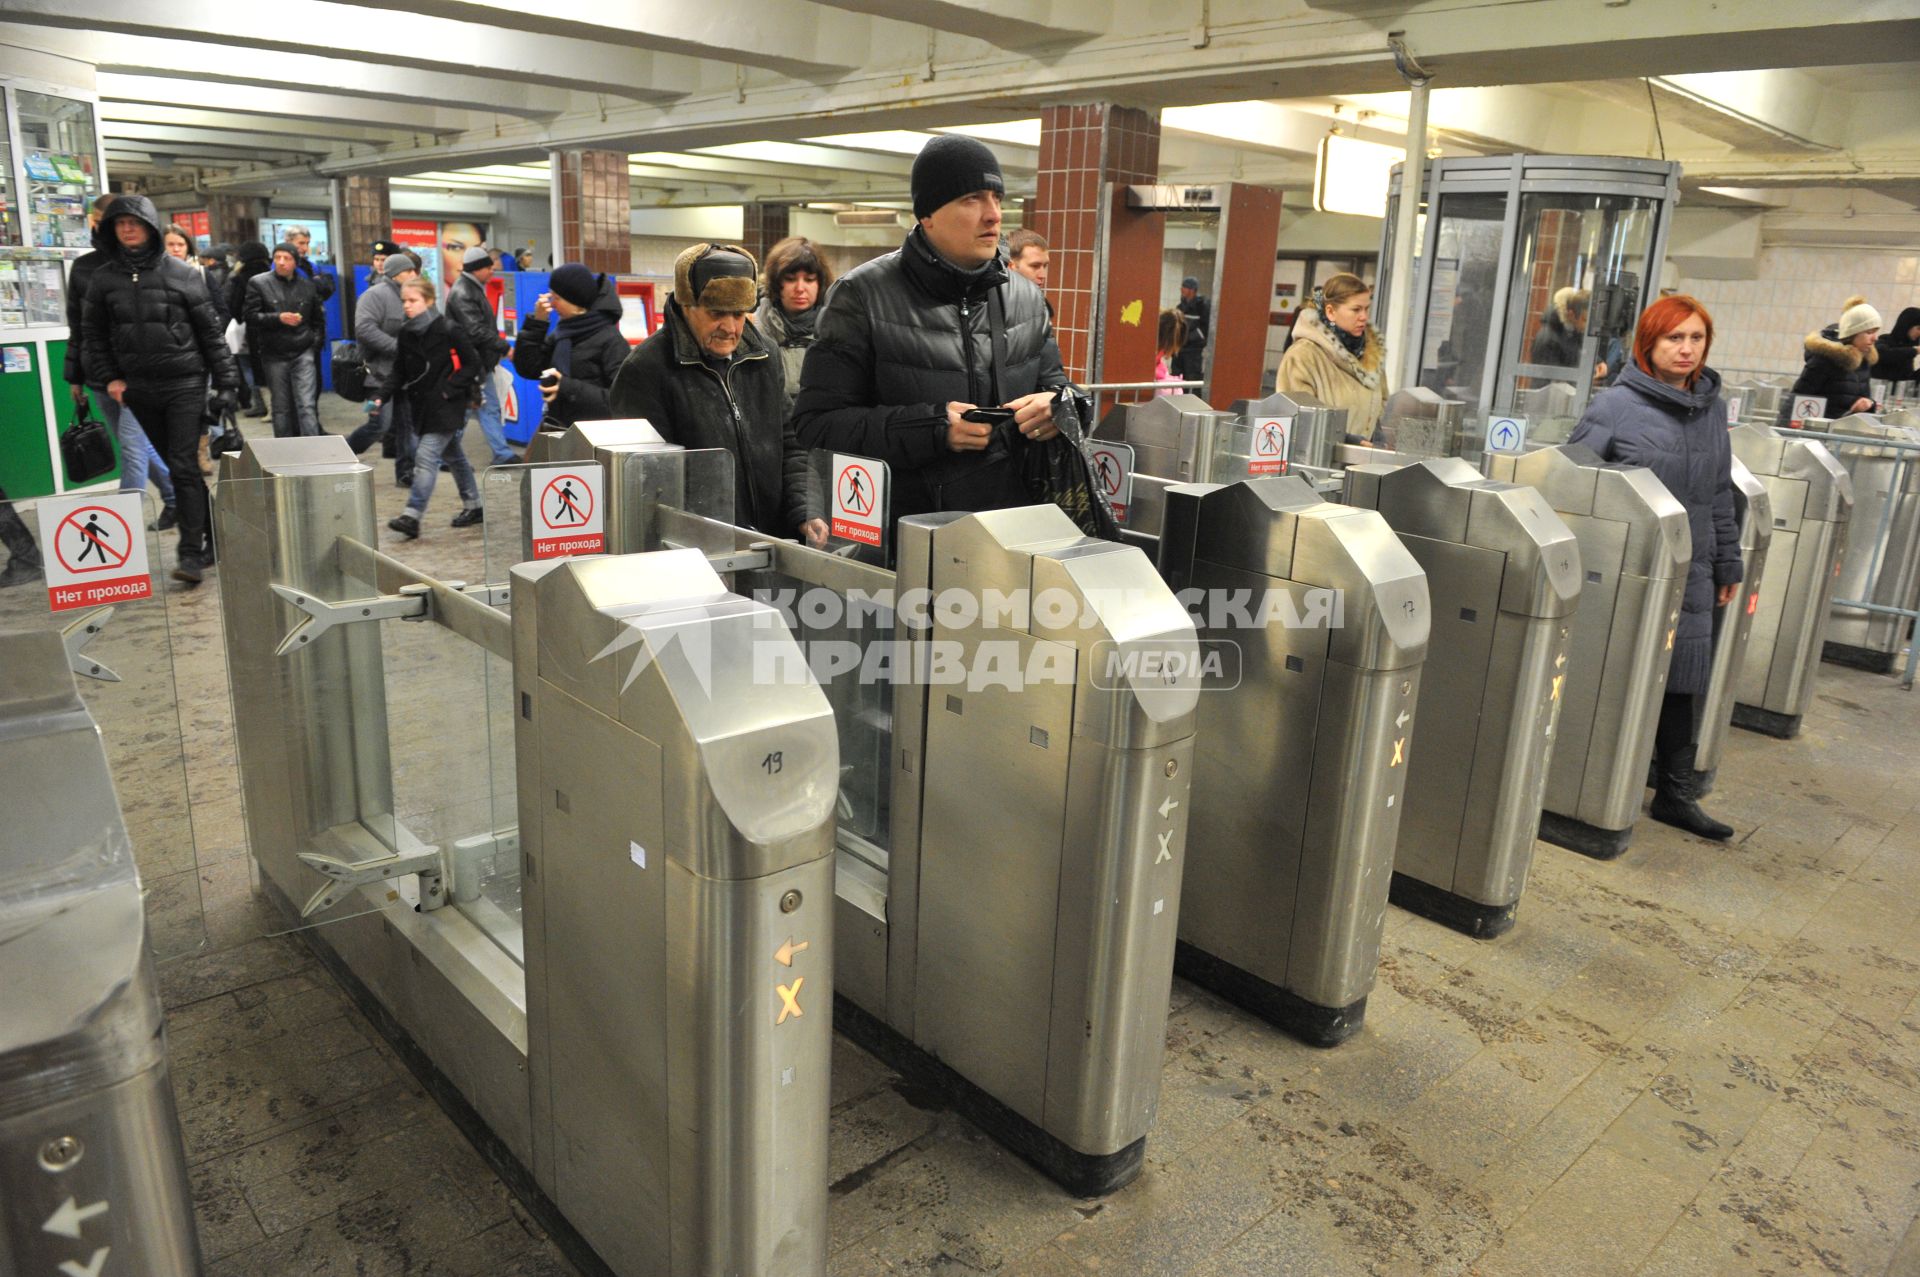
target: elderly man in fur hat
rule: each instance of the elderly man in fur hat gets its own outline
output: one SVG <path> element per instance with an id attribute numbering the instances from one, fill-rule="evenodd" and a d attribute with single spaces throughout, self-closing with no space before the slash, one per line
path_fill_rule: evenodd
<path id="1" fill-rule="evenodd" d="M 827 525 L 807 505 L 807 456 L 787 422 L 785 377 L 778 349 L 747 319 L 758 303 L 758 266 L 752 254 L 740 246 L 702 243 L 689 247 L 676 261 L 674 291 L 665 308 L 665 323 L 627 357 L 614 380 L 608 400 L 615 418 L 645 418 L 666 439 L 690 449 L 725 448 L 735 455 L 736 501 L 734 522 L 779 537 L 800 536 L 817 545 L 826 541 Z"/>

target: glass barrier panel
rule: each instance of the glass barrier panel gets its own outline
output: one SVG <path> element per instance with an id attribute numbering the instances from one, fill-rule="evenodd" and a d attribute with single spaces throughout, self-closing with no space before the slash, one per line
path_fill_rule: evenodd
<path id="1" fill-rule="evenodd" d="M 171 599 L 189 588 L 170 580 L 176 537 L 153 528 L 162 510 L 156 496 L 106 492 L 10 502 L 0 497 L 0 543 L 6 547 L 6 585 L 0 588 L 0 631 L 60 631 L 82 699 L 99 727 L 146 902 L 150 939 L 156 958 L 174 957 L 200 949 L 207 941 L 202 879 L 218 860 L 232 857 L 238 812 L 231 804 L 231 762 L 213 713 L 217 677 L 193 649 L 205 639 L 202 629 L 180 633 Z M 139 550 L 146 556 L 145 575 L 137 574 Z"/>

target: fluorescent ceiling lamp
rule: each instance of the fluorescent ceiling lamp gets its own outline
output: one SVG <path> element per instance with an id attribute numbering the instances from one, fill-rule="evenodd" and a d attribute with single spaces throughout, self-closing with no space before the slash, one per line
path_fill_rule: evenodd
<path id="1" fill-rule="evenodd" d="M 885 130 L 803 138 L 803 141 L 820 145 L 912 156 L 917 155 L 932 137 L 932 133 L 902 130 Z"/>
<path id="2" fill-rule="evenodd" d="M 941 128 L 936 132 L 964 135 L 986 140 L 1027 147 L 1039 147 L 1041 138 L 1042 122 L 1037 118 Z"/>
<path id="3" fill-rule="evenodd" d="M 1405 159 L 1405 150 L 1329 133 L 1318 147 L 1313 194 L 1313 206 L 1317 211 L 1380 218 L 1385 216 L 1391 167 Z"/>

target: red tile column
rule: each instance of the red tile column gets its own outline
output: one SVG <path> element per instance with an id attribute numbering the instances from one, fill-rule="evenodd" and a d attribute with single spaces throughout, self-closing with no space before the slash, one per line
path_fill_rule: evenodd
<path id="1" fill-rule="evenodd" d="M 743 204 L 743 225 L 742 246 L 754 255 L 756 261 L 764 267 L 768 252 L 772 246 L 790 235 L 790 206 L 785 204 L 761 203 Z"/>
<path id="2" fill-rule="evenodd" d="M 562 239 L 555 263 L 578 262 L 596 271 L 619 274 L 632 271 L 631 189 L 626 152 L 599 150 L 568 150 L 557 152 L 562 208 Z"/>
<path id="3" fill-rule="evenodd" d="M 388 178 L 350 175 L 343 180 L 343 197 L 346 225 L 339 233 L 344 237 L 335 247 L 336 259 L 345 267 L 355 264 L 371 264 L 371 245 L 376 240 L 390 238 L 393 229 Z"/>
<path id="4" fill-rule="evenodd" d="M 1152 374 L 1164 233 L 1162 216 L 1127 209 L 1124 186 L 1157 180 L 1160 130 L 1157 112 L 1109 103 L 1043 107 L 1037 193 L 1028 224 L 1049 241 L 1050 253 L 1049 295 L 1055 306 L 1055 332 L 1069 376 L 1080 382 L 1149 380 Z"/>

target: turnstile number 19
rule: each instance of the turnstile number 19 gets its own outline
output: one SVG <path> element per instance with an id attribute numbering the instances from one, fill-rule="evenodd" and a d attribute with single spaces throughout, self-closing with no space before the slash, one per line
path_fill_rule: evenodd
<path id="1" fill-rule="evenodd" d="M 783 751 L 774 751 L 766 755 L 761 764 L 764 771 L 770 776 L 779 774 L 783 768 Z"/>

